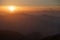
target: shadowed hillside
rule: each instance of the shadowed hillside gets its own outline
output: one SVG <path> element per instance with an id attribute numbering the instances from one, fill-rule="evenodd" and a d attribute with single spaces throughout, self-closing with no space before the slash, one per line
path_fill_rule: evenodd
<path id="1" fill-rule="evenodd" d="M 0 30 L 0 40 L 22 40 L 24 37 L 25 36 L 17 32 L 5 30 Z"/>
<path id="2" fill-rule="evenodd" d="M 40 39 L 43 40 L 60 40 L 60 34 L 56 34 L 54 35 L 50 36 Z"/>

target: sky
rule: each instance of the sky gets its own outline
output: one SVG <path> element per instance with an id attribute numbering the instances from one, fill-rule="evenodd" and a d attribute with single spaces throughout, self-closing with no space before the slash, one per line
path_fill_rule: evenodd
<path id="1" fill-rule="evenodd" d="M 0 0 L 0 4 L 3 5 L 12 5 L 25 6 L 60 6 L 60 0 Z"/>

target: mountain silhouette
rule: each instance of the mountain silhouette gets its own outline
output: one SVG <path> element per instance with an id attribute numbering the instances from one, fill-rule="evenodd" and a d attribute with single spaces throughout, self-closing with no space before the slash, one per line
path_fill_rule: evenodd
<path id="1" fill-rule="evenodd" d="M 22 40 L 23 37 L 25 37 L 21 34 L 20 33 L 11 31 L 5 30 L 1 31 L 3 30 L 0 30 L 0 40 Z"/>

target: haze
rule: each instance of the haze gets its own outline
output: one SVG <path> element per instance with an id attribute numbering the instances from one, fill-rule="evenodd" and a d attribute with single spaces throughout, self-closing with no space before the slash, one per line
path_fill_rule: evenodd
<path id="1" fill-rule="evenodd" d="M 48 6 L 60 6 L 60 0 L 0 0 L 0 4 L 3 5 L 12 5 L 25 6 L 45 6 L 43 5 Z"/>
<path id="2" fill-rule="evenodd" d="M 42 37 L 51 36 L 51 35 L 59 34 L 60 33 L 60 0 L 0 0 L 0 30 L 4 30 L 5 31 L 5 30 L 11 30 L 11 31 L 19 32 L 19 33 L 22 33 L 23 35 L 27 35 L 34 32 L 38 32 L 41 33 Z M 17 11 L 13 11 L 13 12 L 10 11 L 7 9 L 7 6 L 13 5 L 12 6 L 20 7 L 18 8 L 18 10 L 16 9 Z M 9 7 L 9 9 L 12 7 Z M 37 38 L 37 35 L 36 38 Z M 34 36 L 36 35 L 36 34 Z M 5 7 L 6 7 L 6 8 Z M 38 34 L 39 35 L 39 34 Z"/>

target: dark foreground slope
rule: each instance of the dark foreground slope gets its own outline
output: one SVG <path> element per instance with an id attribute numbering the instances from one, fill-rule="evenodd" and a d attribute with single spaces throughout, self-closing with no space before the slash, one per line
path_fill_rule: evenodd
<path id="1" fill-rule="evenodd" d="M 60 40 L 60 34 L 56 34 L 56 35 L 49 36 L 41 39 L 42 40 Z"/>
<path id="2" fill-rule="evenodd" d="M 39 34 L 39 32 L 35 32 L 25 36 L 19 33 L 11 31 L 5 31 L 7 30 L 4 31 L 0 30 L 0 40 L 60 40 L 60 34 L 56 34 L 54 35 L 42 38 L 40 37 L 43 35 Z"/>
<path id="3" fill-rule="evenodd" d="M 17 32 L 5 30 L 0 30 L 0 40 L 22 40 L 24 36 L 24 35 L 21 34 Z"/>

